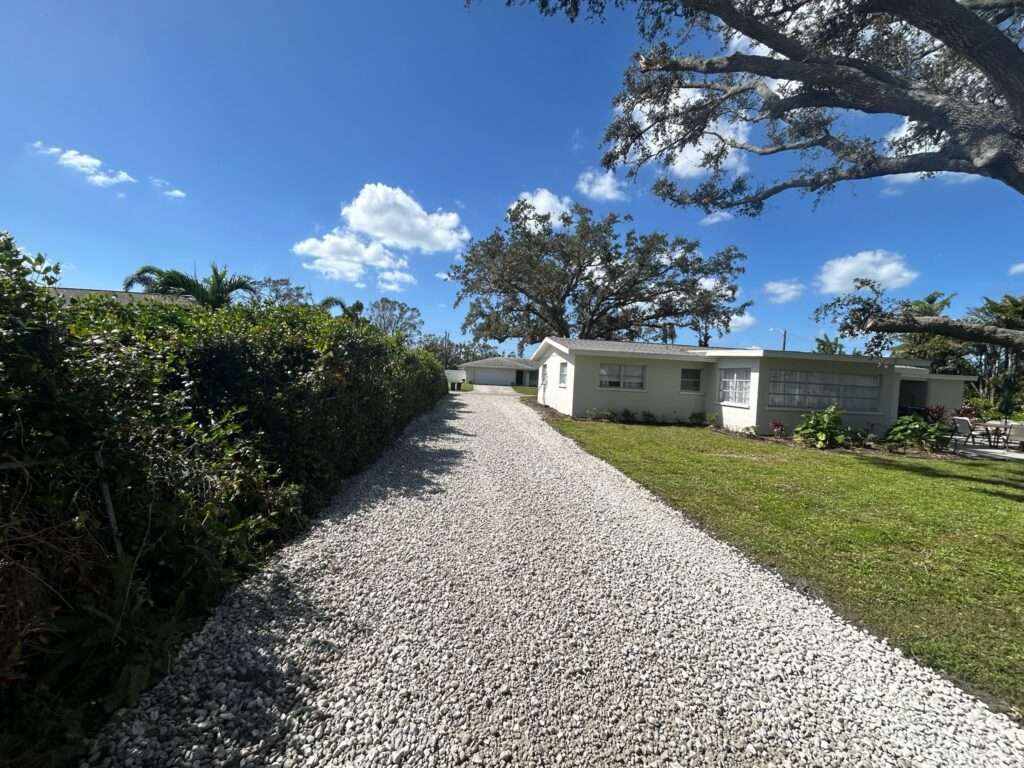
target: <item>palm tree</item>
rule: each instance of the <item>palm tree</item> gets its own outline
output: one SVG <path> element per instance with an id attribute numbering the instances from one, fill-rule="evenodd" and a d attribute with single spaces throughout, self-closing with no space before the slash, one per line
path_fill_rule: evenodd
<path id="1" fill-rule="evenodd" d="M 318 307 L 328 312 L 334 309 L 341 309 L 340 316 L 352 320 L 356 320 L 360 319 L 364 308 L 363 304 L 358 300 L 350 304 L 335 296 L 329 296 L 318 302 Z"/>
<path id="2" fill-rule="evenodd" d="M 144 292 L 183 295 L 190 295 L 198 304 L 215 309 L 231 304 L 233 294 L 240 290 L 254 296 L 258 290 L 252 279 L 244 275 L 230 274 L 227 267 L 220 267 L 213 262 L 210 276 L 202 279 L 177 270 L 167 270 L 151 265 L 145 265 L 124 280 L 124 290 L 128 291 L 137 285 L 142 287 Z"/>

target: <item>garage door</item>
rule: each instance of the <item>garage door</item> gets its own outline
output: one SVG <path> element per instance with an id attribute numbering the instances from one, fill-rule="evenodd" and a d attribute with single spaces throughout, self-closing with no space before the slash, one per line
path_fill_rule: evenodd
<path id="1" fill-rule="evenodd" d="M 511 369 L 493 368 L 473 368 L 468 370 L 470 380 L 474 383 L 489 385 L 513 385 L 515 381 L 515 370 Z"/>

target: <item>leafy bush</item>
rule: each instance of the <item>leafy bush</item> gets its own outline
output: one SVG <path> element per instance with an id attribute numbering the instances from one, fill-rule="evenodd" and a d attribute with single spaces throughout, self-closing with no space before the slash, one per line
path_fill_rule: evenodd
<path id="1" fill-rule="evenodd" d="M 843 425 L 841 412 L 835 404 L 819 411 L 812 411 L 804 415 L 800 422 L 793 430 L 794 439 L 802 444 L 811 445 L 819 449 L 834 449 L 847 443 L 847 435 Z"/>
<path id="2" fill-rule="evenodd" d="M 939 423 L 944 422 L 946 414 L 946 407 L 940 404 L 934 404 L 936 405 L 927 406 L 923 415 L 925 420 L 931 423 Z"/>
<path id="3" fill-rule="evenodd" d="M 950 431 L 940 422 L 933 422 L 919 416 L 909 415 L 899 417 L 890 428 L 884 439 L 885 446 L 892 450 L 905 450 L 911 448 L 930 451 L 942 450 L 947 446 L 950 440 Z"/>
<path id="4" fill-rule="evenodd" d="M 230 584 L 245 575 L 278 543 L 297 532 L 337 489 L 340 481 L 373 460 L 414 416 L 430 408 L 447 390 L 441 365 L 430 354 L 411 350 L 365 323 L 306 306 L 239 306 L 220 309 L 153 303 L 122 305 L 100 297 L 65 306 L 44 290 L 57 279 L 56 269 L 20 253 L 10 237 L 0 233 L 0 453 L 9 470 L 0 469 L 0 690 L 4 714 L 0 727 L 0 754 L 17 765 L 58 765 L 69 761 L 95 726 L 150 684 L 178 644 Z"/>

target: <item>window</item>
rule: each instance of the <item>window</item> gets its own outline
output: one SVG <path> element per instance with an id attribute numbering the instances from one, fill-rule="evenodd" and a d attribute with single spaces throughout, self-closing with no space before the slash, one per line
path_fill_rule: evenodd
<path id="1" fill-rule="evenodd" d="M 720 389 L 720 402 L 739 405 L 749 405 L 751 368 L 730 368 L 721 370 Z"/>
<path id="2" fill-rule="evenodd" d="M 545 386 L 547 378 L 546 372 L 547 370 L 547 366 L 546 364 L 540 367 L 540 384 L 542 387 Z"/>
<path id="3" fill-rule="evenodd" d="M 567 363 L 562 361 L 559 365 L 559 387 L 565 387 L 567 383 Z"/>
<path id="4" fill-rule="evenodd" d="M 842 410 L 858 412 L 878 412 L 880 408 L 881 375 L 847 374 L 771 369 L 769 377 L 767 405 L 773 407 L 819 410 L 836 403 Z"/>
<path id="5" fill-rule="evenodd" d="M 599 388 L 616 388 L 638 390 L 644 389 L 645 383 L 645 367 L 632 365 L 615 365 L 601 364 L 599 372 Z"/>
<path id="6" fill-rule="evenodd" d="M 680 389 L 683 392 L 701 393 L 701 377 L 702 371 L 698 369 L 681 368 Z"/>

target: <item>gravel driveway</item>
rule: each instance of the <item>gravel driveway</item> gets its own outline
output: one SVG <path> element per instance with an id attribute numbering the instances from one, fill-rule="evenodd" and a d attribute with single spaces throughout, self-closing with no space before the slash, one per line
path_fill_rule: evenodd
<path id="1" fill-rule="evenodd" d="M 203 630 L 183 650 L 173 673 L 98 741 L 90 764 L 164 766 L 562 765 L 763 766 L 1024 766 L 1024 732 L 936 675 L 852 626 L 697 529 L 609 466 L 582 452 L 514 398 L 478 394 L 451 397 L 409 430 L 393 451 L 353 482 L 309 535 L 280 552 L 262 573 L 234 591 Z"/>

